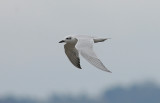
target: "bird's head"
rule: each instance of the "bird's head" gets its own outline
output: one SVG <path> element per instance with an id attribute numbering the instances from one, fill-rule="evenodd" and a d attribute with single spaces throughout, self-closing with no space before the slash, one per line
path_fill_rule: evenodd
<path id="1" fill-rule="evenodd" d="M 78 40 L 72 36 L 68 36 L 66 37 L 65 38 L 65 39 L 60 41 L 59 43 L 74 43 Z"/>

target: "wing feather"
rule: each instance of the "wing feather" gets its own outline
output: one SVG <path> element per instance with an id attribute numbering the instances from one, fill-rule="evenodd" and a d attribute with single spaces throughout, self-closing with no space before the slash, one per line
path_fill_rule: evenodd
<path id="1" fill-rule="evenodd" d="M 90 39 L 86 38 L 88 39 L 83 38 L 79 38 L 81 39 L 78 39 L 78 41 L 76 45 L 76 47 L 80 53 L 89 63 L 98 68 L 104 71 L 110 72 L 112 72 L 108 70 L 99 59 L 96 55 L 93 50 L 93 43 L 94 43 L 93 39 Z"/>
<path id="2" fill-rule="evenodd" d="M 68 58 L 72 64 L 76 67 L 80 69 L 82 69 L 80 63 L 79 54 L 77 50 L 74 45 L 70 44 L 65 44 L 64 46 L 65 52 Z"/>

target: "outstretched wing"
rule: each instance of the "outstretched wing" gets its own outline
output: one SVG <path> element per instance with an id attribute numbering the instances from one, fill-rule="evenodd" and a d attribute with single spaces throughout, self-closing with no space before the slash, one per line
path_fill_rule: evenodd
<path id="1" fill-rule="evenodd" d="M 79 38 L 77 43 L 76 46 L 77 49 L 82 56 L 91 64 L 100 69 L 104 71 L 110 72 L 112 72 L 108 70 L 98 58 L 94 52 L 93 49 L 93 44 L 94 42 L 92 38 L 90 39 L 86 38 L 88 39 L 83 38 Z"/>
<path id="2" fill-rule="evenodd" d="M 76 67 L 80 69 L 82 69 L 80 63 L 79 54 L 76 48 L 75 49 L 75 45 L 69 44 L 65 44 L 64 46 L 65 52 L 68 58 L 72 64 Z"/>

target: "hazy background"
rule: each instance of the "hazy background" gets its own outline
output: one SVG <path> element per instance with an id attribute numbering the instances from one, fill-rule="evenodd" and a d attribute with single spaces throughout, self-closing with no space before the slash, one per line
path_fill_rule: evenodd
<path id="1" fill-rule="evenodd" d="M 23 96 L 27 96 L 39 98 L 45 98 L 53 93 L 78 95 L 81 94 L 87 94 L 91 96 L 98 96 L 103 90 L 110 89 L 117 86 L 129 87 L 135 83 L 142 83 L 146 81 L 150 81 L 154 82 L 158 85 L 160 85 L 160 40 L 160 0 L 1 0 L 0 3 L 0 97 L 8 95 Z M 70 63 L 65 55 L 62 44 L 57 43 L 66 36 L 72 34 L 82 34 L 93 35 L 99 37 L 106 37 L 113 38 L 103 43 L 95 44 L 95 50 L 97 54 L 109 70 L 110 70 L 114 73 L 107 73 L 97 69 L 83 59 L 81 59 L 82 70 L 77 69 Z"/>

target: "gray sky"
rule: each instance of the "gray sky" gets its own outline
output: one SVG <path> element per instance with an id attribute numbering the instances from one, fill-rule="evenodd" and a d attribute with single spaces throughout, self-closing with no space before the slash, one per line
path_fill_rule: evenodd
<path id="1" fill-rule="evenodd" d="M 9 94 L 34 96 L 39 97 L 44 97 L 53 93 L 71 93 L 75 94 L 80 93 L 87 93 L 96 95 L 105 89 L 108 88 L 119 85 L 128 86 L 134 83 L 147 81 L 148 80 L 153 80 L 158 84 L 160 84 L 160 74 L 159 76 L 160 68 L 160 46 L 159 48 L 160 40 L 160 12 L 159 14 L 160 6 L 160 0 L 13 0 L 1 0 L 0 3 L 0 96 Z M 97 54 L 109 70 L 113 72 L 112 74 L 101 71 L 92 66 L 82 58 L 81 61 L 83 70 L 76 69 L 68 60 L 64 53 L 63 45 L 58 43 L 61 39 L 70 34 L 84 34 L 93 35 L 99 37 L 109 37 L 113 39 L 95 45 L 95 50 Z"/>

